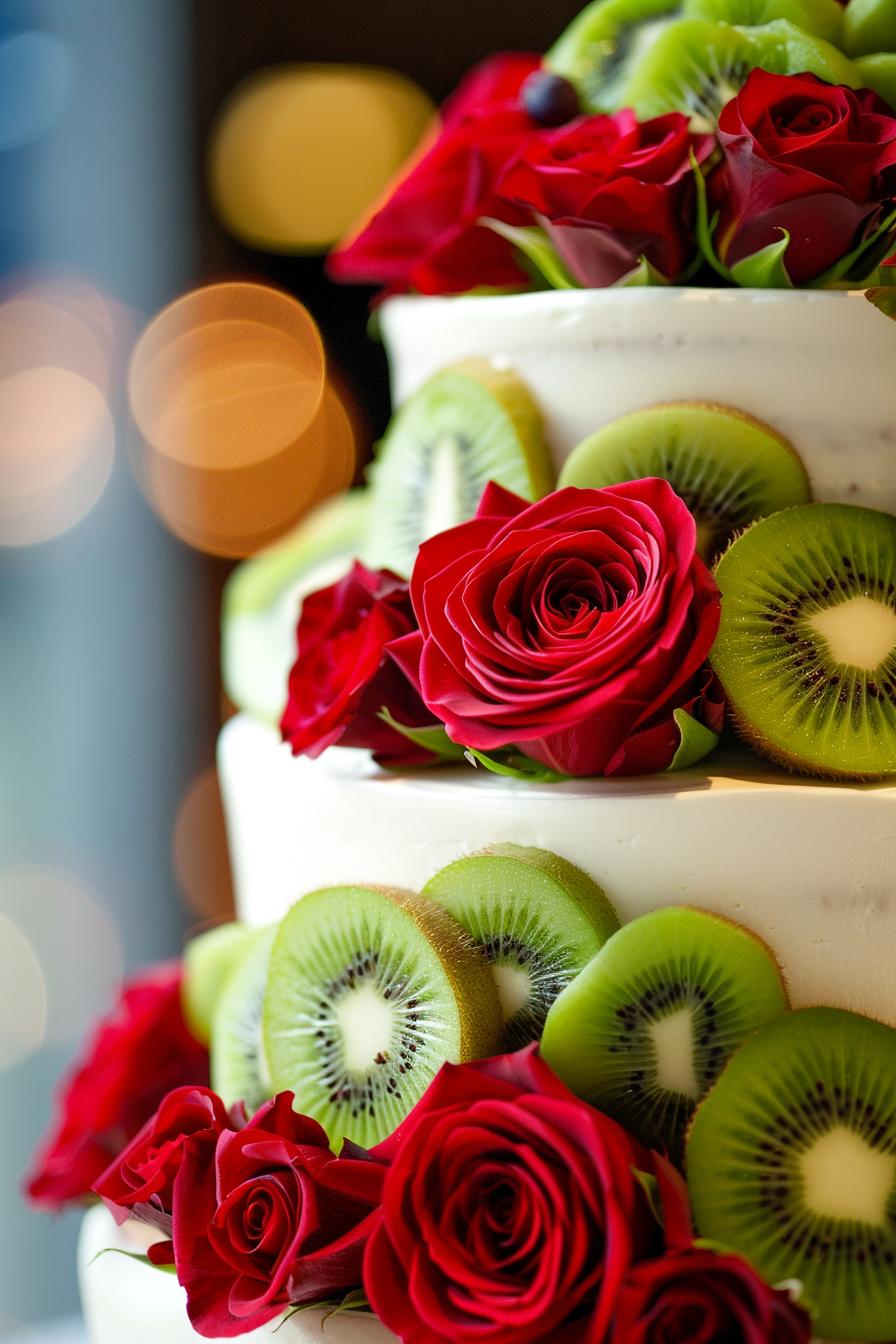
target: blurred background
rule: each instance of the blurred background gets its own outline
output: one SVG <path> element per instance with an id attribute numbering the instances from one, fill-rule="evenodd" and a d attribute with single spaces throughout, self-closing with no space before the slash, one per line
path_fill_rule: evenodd
<path id="1" fill-rule="evenodd" d="M 214 763 L 215 738 L 229 707 L 217 670 L 221 590 L 236 560 L 287 531 L 311 503 L 358 480 L 390 411 L 383 349 L 367 334 L 371 290 L 336 287 L 323 275 L 322 252 L 355 223 L 418 141 L 433 110 L 473 62 L 495 49 L 544 50 L 581 6 L 572 0 L 332 0 L 327 6 L 276 0 L 0 0 L 0 1246 L 0 1340 L 79 1340 L 75 1255 L 78 1215 L 53 1219 L 26 1209 L 18 1190 L 31 1150 L 49 1118 L 51 1089 L 90 1022 L 108 1007 L 124 972 L 180 952 L 186 930 L 226 917 L 233 904 Z M 230 371 L 221 340 L 199 365 L 178 355 L 198 325 L 224 321 L 190 301 L 153 325 L 135 362 L 130 414 L 126 375 L 134 346 L 150 319 L 180 296 L 215 281 L 271 284 L 301 300 L 322 337 L 327 363 L 324 381 L 316 332 L 291 303 L 248 296 L 245 320 L 264 324 L 274 352 L 244 394 L 269 415 L 269 439 L 252 456 L 221 459 L 224 422 L 202 452 L 183 453 L 183 429 Z M 283 488 L 299 449 L 327 460 L 305 493 Z M 202 510 L 208 473 L 226 493 L 227 512 Z M 282 414 L 269 390 L 285 359 L 290 370 Z M 158 413 L 160 367 L 165 373 L 166 418 Z"/>

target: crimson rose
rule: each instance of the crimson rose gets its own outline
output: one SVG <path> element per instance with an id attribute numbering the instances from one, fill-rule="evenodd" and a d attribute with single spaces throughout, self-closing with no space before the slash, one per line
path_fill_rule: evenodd
<path id="1" fill-rule="evenodd" d="M 806 1311 L 792 1302 L 786 1292 L 770 1288 L 745 1261 L 734 1255 L 723 1255 L 693 1247 L 633 1266 L 617 1295 L 612 1330 L 607 1344 L 809 1344 L 812 1334 L 811 1320 Z"/>
<path id="2" fill-rule="evenodd" d="M 571 1319 L 561 1337 L 572 1344 L 603 1340 L 618 1287 L 633 1261 L 648 1251 L 656 1230 L 645 1197 L 631 1167 L 650 1170 L 650 1156 L 617 1123 L 573 1097 L 531 1047 L 516 1054 L 460 1066 L 445 1065 L 405 1123 L 372 1154 L 391 1164 L 385 1178 L 381 1219 L 369 1241 L 364 1264 L 365 1290 L 378 1316 L 408 1344 L 520 1344 L 558 1339 L 557 1328 Z"/>
<path id="3" fill-rule="evenodd" d="M 485 490 L 476 519 L 431 538 L 421 546 L 410 584 L 420 630 L 393 643 L 392 653 L 419 683 L 424 703 L 445 722 L 451 739 L 484 752 L 512 744 L 550 768 L 575 776 L 624 771 L 627 752 L 634 751 L 640 770 L 665 769 L 674 754 L 674 735 L 652 734 L 646 751 L 640 733 L 654 730 L 706 689 L 704 662 L 719 626 L 719 591 L 695 549 L 695 524 L 689 510 L 663 479 L 645 479 L 602 489 L 564 488 L 531 505 L 491 483 Z"/>
<path id="4" fill-rule="evenodd" d="M 726 158 L 710 179 L 710 197 L 721 212 L 715 237 L 718 254 L 729 267 L 782 238 L 782 228 L 791 235 L 783 261 L 793 285 L 803 285 L 816 278 L 866 238 L 882 223 L 883 202 L 891 202 L 896 192 L 896 118 L 886 103 L 871 91 L 826 85 L 814 75 L 781 76 L 753 69 L 740 93 L 721 111 L 718 135 Z"/>
<path id="5" fill-rule="evenodd" d="M 557 249 L 576 280 L 587 288 L 609 286 L 637 266 L 642 255 L 667 279 L 676 280 L 685 269 L 696 248 L 689 221 L 695 194 L 689 152 L 701 162 L 714 150 L 713 136 L 690 134 L 687 117 L 675 112 L 641 124 L 628 108 L 612 116 L 589 116 L 529 140 L 506 168 L 497 185 L 498 194 L 540 215 Z"/>
<path id="6" fill-rule="evenodd" d="M 298 658 L 290 674 L 288 702 L 281 721 L 281 731 L 296 755 L 306 754 L 314 759 L 332 744 L 373 749 L 376 761 L 393 766 L 426 764 L 435 758 L 377 717 L 384 706 L 399 723 L 417 727 L 434 722 L 413 686 L 384 650 L 387 642 L 416 628 L 407 583 L 388 571 L 371 572 L 357 561 L 350 574 L 329 588 L 311 594 L 304 600 L 298 630 Z"/>
<path id="7" fill-rule="evenodd" d="M 222 1130 L 214 1143 L 205 1134 L 187 1138 L 173 1193 L 173 1252 L 179 1281 L 187 1290 L 188 1314 L 196 1332 L 210 1338 L 236 1336 L 271 1321 L 289 1305 L 328 1299 L 361 1286 L 363 1251 L 372 1225 L 370 1215 L 380 1203 L 384 1167 L 364 1155 L 335 1158 L 318 1123 L 292 1111 L 292 1093 L 284 1093 L 262 1107 L 240 1131 Z"/>
<path id="8" fill-rule="evenodd" d="M 88 1041 L 84 1056 L 62 1083 L 56 1102 L 58 1115 L 36 1156 L 34 1168 L 26 1179 L 27 1194 L 35 1204 L 57 1210 L 69 1201 L 83 1200 L 116 1155 L 120 1153 L 148 1121 L 168 1092 L 182 1085 L 205 1086 L 209 1078 L 208 1051 L 188 1031 L 181 1012 L 181 964 L 173 962 L 153 967 L 126 985 L 114 1010 L 99 1024 Z"/>
<path id="9" fill-rule="evenodd" d="M 541 65 L 538 55 L 511 53 L 494 56 L 470 72 L 442 110 L 440 128 L 424 145 L 404 175 L 353 236 L 331 254 L 326 265 L 331 277 L 342 282 L 386 284 L 394 291 L 414 290 L 426 294 L 460 293 L 481 285 L 501 288 L 528 285 L 528 277 L 516 263 L 511 244 L 477 221 L 485 215 L 516 225 L 530 223 L 529 213 L 494 194 L 494 181 L 520 144 L 540 129 L 521 105 L 519 93 L 527 77 Z"/>

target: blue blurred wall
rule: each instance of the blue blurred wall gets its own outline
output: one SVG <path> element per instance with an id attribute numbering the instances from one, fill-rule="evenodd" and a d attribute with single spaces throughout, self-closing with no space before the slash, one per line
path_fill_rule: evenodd
<path id="1" fill-rule="evenodd" d="M 0 551 L 0 870 L 21 863 L 49 863 L 87 879 L 118 921 L 128 967 L 179 950 L 184 920 L 170 875 L 170 826 L 185 783 L 208 761 L 214 729 L 207 663 L 208 596 L 203 562 L 155 523 L 129 475 L 119 406 L 118 456 L 110 484 L 94 511 L 69 534 L 43 545 Z M 58 40 L 71 77 L 70 96 L 51 129 L 28 144 L 0 151 L 0 274 L 27 266 L 75 268 L 143 314 L 150 314 L 190 282 L 192 267 L 188 16 L 183 0 L 0 0 L 0 39 L 33 30 Z M 71 1312 L 77 1305 L 74 1262 L 77 1216 L 54 1221 L 24 1209 L 17 1186 L 31 1147 L 47 1119 L 50 1087 L 66 1056 L 59 1048 L 43 1051 L 0 1077 L 0 1314 L 30 1322 Z"/>

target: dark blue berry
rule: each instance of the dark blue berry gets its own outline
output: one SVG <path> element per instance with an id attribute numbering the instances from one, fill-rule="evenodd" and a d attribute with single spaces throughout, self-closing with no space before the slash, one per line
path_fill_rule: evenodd
<path id="1" fill-rule="evenodd" d="M 529 116 L 540 125 L 546 127 L 558 127 L 578 116 L 581 110 L 578 92 L 570 81 L 561 76 L 540 70 L 532 73 L 523 84 L 520 97 Z"/>

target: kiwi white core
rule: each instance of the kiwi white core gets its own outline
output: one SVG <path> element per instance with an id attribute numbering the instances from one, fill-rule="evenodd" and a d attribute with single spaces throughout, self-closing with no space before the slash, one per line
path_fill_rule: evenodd
<path id="1" fill-rule="evenodd" d="M 694 1064 L 692 1011 L 690 1007 L 685 1007 L 650 1023 L 648 1028 L 656 1056 L 656 1083 L 660 1088 L 679 1093 L 693 1100 L 699 1099 L 701 1092 L 696 1076 Z"/>
<path id="2" fill-rule="evenodd" d="M 343 1058 L 346 1070 L 351 1073 L 366 1074 L 374 1064 L 378 1056 L 387 1054 L 391 1047 L 393 1036 L 393 1008 L 382 997 L 373 984 L 367 980 L 342 996 L 333 1011 L 342 1038 Z"/>
<path id="3" fill-rule="evenodd" d="M 516 967 L 502 963 L 493 963 L 492 969 L 504 1022 L 508 1021 L 518 1012 L 525 1008 L 529 1002 L 532 994 L 532 987 L 529 973 L 523 967 Z"/>
<path id="4" fill-rule="evenodd" d="M 430 476 L 422 506 L 421 529 L 421 539 L 425 540 L 455 525 L 458 519 L 464 517 L 464 477 L 461 445 L 453 435 L 445 435 L 437 441 L 432 450 L 430 460 Z"/>
<path id="5" fill-rule="evenodd" d="M 896 645 L 896 612 L 890 607 L 866 595 L 858 595 L 821 611 L 810 618 L 809 625 L 825 640 L 834 661 L 868 671 L 876 670 Z"/>
<path id="6" fill-rule="evenodd" d="M 887 1207 L 896 1177 L 896 1157 L 873 1148 L 861 1137 L 845 1126 L 834 1126 L 799 1156 L 799 1164 L 804 1186 L 803 1196 L 808 1209 L 819 1217 L 855 1221 L 882 1227 L 886 1221 Z"/>

